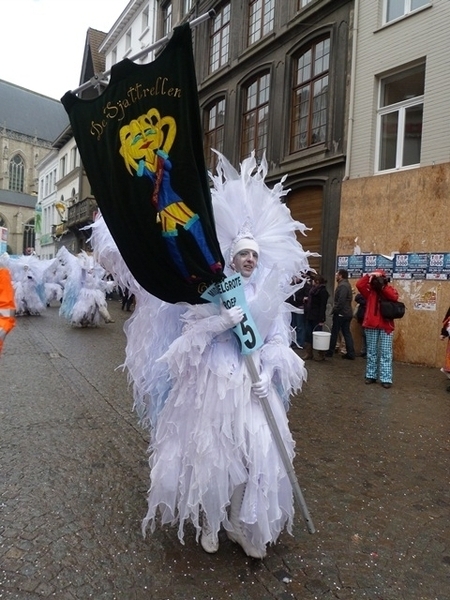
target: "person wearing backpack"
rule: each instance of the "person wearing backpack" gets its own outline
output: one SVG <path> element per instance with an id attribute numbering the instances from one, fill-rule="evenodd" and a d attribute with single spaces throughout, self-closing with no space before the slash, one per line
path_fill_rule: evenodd
<path id="1" fill-rule="evenodd" d="M 366 300 L 366 309 L 362 325 L 365 329 L 367 359 L 365 377 L 365 384 L 376 384 L 378 377 L 384 389 L 392 387 L 393 371 L 392 365 L 393 361 L 393 333 L 395 328 L 393 319 L 385 319 L 381 313 L 380 300 L 398 301 L 398 290 L 391 286 L 384 270 L 379 269 L 360 278 L 356 283 L 356 287 Z"/>

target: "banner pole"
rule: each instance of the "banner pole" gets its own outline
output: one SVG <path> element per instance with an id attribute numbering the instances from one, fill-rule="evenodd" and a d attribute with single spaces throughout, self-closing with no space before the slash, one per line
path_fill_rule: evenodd
<path id="1" fill-rule="evenodd" d="M 97 73 L 88 81 L 71 91 L 73 94 L 77 94 L 91 87 L 94 87 L 102 83 L 106 84 L 108 83 L 107 79 L 111 73 L 111 69 L 104 72 Z M 132 61 L 138 59 L 168 42 L 172 34 L 172 32 L 162 38 L 144 48 L 129 58 Z M 189 22 L 190 27 L 193 28 L 216 15 L 216 13 L 213 9 Z"/>
<path id="2" fill-rule="evenodd" d="M 281 458 L 292 487 L 294 496 L 300 508 L 309 533 L 315 533 L 315 528 L 311 518 L 294 470 L 282 438 L 280 433 L 267 397 L 259 398 L 270 429 L 273 436 Z M 260 379 L 251 354 L 245 355 L 245 361 L 253 383 L 257 383 Z"/>

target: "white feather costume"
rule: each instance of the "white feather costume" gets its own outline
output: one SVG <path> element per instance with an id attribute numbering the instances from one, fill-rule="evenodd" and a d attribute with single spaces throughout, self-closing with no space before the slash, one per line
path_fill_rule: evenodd
<path id="1" fill-rule="evenodd" d="M 228 509 L 233 492 L 244 483 L 245 491 L 239 516 L 250 543 L 264 554 L 266 545 L 275 542 L 285 526 L 291 532 L 294 510 L 292 489 L 259 401 L 252 391 L 252 382 L 234 335 L 230 329 L 224 330 L 219 307 L 214 304 L 169 305 L 151 296 L 136 283 L 124 264 L 102 219 L 94 223 L 91 241 L 97 260 L 136 296 L 136 310 L 126 324 L 127 344 L 125 365 L 133 382 L 135 406 L 142 421 L 150 426 L 150 486 L 148 500 L 148 511 L 143 523 L 144 533 L 148 525 L 153 530 L 159 517 L 162 523 L 178 524 L 178 537 L 183 543 L 185 523 L 192 522 L 199 538 L 201 531 L 201 512 L 209 524 L 216 540 L 220 527 L 232 531 Z M 253 155 L 242 163 L 240 175 L 221 154 L 212 194 L 217 234 L 229 275 L 234 244 L 241 238 L 250 235 L 256 240 L 260 250 L 257 269 L 245 284 L 245 293 L 249 309 L 264 343 L 252 356 L 258 369 L 270 376 L 269 401 L 290 458 L 294 458 L 294 442 L 289 430 L 286 412 L 290 395 L 300 390 L 306 375 L 304 363 L 291 349 L 290 305 L 284 302 L 292 293 L 291 276 L 309 270 L 308 255 L 297 240 L 295 231 L 305 232 L 305 226 L 293 220 L 289 210 L 279 199 L 285 194 L 281 183 L 270 189 L 264 183 L 267 167 L 265 159 L 258 168 Z"/>
<path id="2" fill-rule="evenodd" d="M 113 322 L 107 308 L 106 295 L 116 285 L 114 281 L 110 282 L 104 280 L 106 273 L 105 269 L 96 262 L 93 257 L 82 251 L 76 256 L 71 255 L 66 249 L 61 248 L 57 255 L 67 269 L 67 277 L 65 281 L 63 298 L 59 313 L 74 327 L 97 327 L 102 317 L 106 323 Z"/>
<path id="3" fill-rule="evenodd" d="M 46 301 L 44 279 L 44 271 L 47 265 L 34 255 L 23 255 L 11 257 L 5 254 L 2 258 L 4 264 L 10 270 L 14 291 L 16 310 L 16 316 L 30 315 L 37 316 L 46 310 Z"/>

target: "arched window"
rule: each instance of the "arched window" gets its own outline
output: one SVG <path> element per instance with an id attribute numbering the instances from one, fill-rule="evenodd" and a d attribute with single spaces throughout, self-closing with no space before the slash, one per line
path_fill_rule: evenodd
<path id="1" fill-rule="evenodd" d="M 241 146 L 241 161 L 249 156 L 254 149 L 256 156 L 259 160 L 267 149 L 268 139 L 268 124 L 270 85 L 270 73 L 265 73 L 254 78 L 247 84 L 244 90 L 243 111 Z"/>
<path id="2" fill-rule="evenodd" d="M 25 167 L 23 159 L 18 153 L 11 160 L 9 166 L 9 190 L 19 192 L 24 192 L 24 175 Z"/>
<path id="3" fill-rule="evenodd" d="M 218 158 L 216 154 L 211 150 L 212 148 L 223 153 L 224 133 L 225 111 L 225 99 L 223 98 L 209 105 L 204 113 L 204 129 L 205 133 L 204 138 L 204 152 L 206 161 L 206 165 L 209 170 L 213 172 L 217 163 Z"/>
<path id="4" fill-rule="evenodd" d="M 292 101 L 292 111 L 290 145 L 290 151 L 295 152 L 316 144 L 326 142 L 326 135 L 328 108 L 329 70 L 330 50 L 330 38 L 326 37 L 312 44 L 294 59 Z"/>
<path id="5" fill-rule="evenodd" d="M 33 252 L 31 252 L 35 247 L 35 226 L 34 217 L 24 224 L 23 243 L 23 254 L 29 254 Z"/>

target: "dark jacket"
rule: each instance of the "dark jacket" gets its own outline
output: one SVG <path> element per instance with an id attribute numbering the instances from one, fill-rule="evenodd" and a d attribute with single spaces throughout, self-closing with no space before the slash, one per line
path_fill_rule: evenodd
<path id="1" fill-rule="evenodd" d="M 355 316 L 358 323 L 362 324 L 364 319 L 366 307 L 366 300 L 362 294 L 358 293 L 355 297 L 355 301 L 358 305 Z"/>
<path id="2" fill-rule="evenodd" d="M 319 323 L 325 322 L 326 318 L 326 308 L 329 294 L 324 283 L 318 285 L 313 285 L 309 292 L 305 308 L 305 315 L 307 320 Z"/>
<path id="3" fill-rule="evenodd" d="M 341 279 L 338 283 L 335 292 L 334 296 L 333 315 L 337 315 L 346 318 L 351 319 L 353 316 L 352 304 L 353 292 L 350 284 L 348 279 Z"/>
<path id="4" fill-rule="evenodd" d="M 294 294 L 287 299 L 287 302 L 296 307 L 304 308 L 305 304 L 305 300 L 308 296 L 309 291 L 311 288 L 311 283 L 305 282 L 302 288 L 298 289 Z"/>

